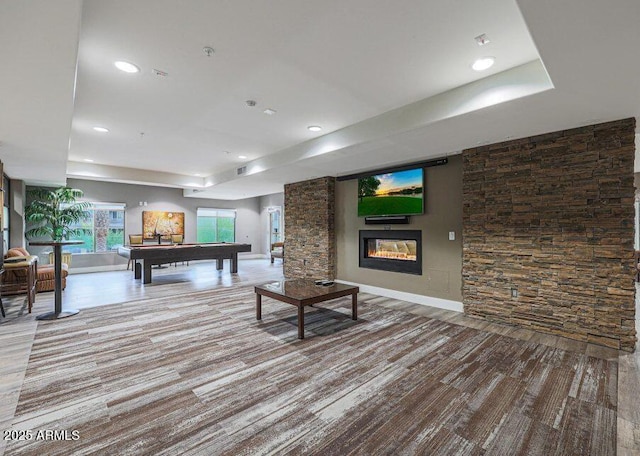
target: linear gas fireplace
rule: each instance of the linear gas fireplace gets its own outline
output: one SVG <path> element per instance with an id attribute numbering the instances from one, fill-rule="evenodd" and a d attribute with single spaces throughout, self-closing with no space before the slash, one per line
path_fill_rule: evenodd
<path id="1" fill-rule="evenodd" d="M 359 230 L 359 267 L 366 268 L 422 275 L 422 255 L 421 230 Z"/>

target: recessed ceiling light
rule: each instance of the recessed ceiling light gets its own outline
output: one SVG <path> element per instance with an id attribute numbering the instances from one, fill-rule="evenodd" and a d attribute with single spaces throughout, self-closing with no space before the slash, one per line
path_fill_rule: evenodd
<path id="1" fill-rule="evenodd" d="M 475 61 L 472 66 L 473 70 L 478 71 L 483 71 L 489 68 L 493 65 L 495 61 L 495 57 L 484 57 Z"/>
<path id="2" fill-rule="evenodd" d="M 104 127 L 98 126 L 94 126 L 93 129 L 94 130 L 98 132 L 105 133 L 109 132 L 109 129 L 108 129 Z"/>
<path id="3" fill-rule="evenodd" d="M 202 175 L 199 173 L 195 173 L 194 176 L 199 177 Z"/>
<path id="4" fill-rule="evenodd" d="M 139 67 L 131 63 L 124 61 L 117 61 L 113 63 L 117 68 L 124 72 L 131 73 L 136 73 L 140 71 Z"/>
<path id="5" fill-rule="evenodd" d="M 95 162 L 93 161 L 95 160 L 86 158 L 82 160 L 86 161 L 84 162 L 88 162 L 90 163 Z"/>
<path id="6" fill-rule="evenodd" d="M 317 132 L 322 130 L 322 127 L 318 126 L 308 126 L 307 129 L 313 132 Z"/>
<path id="7" fill-rule="evenodd" d="M 239 155 L 238 158 L 241 159 L 247 159 L 247 156 L 245 155 Z"/>
<path id="8" fill-rule="evenodd" d="M 270 108 L 268 108 L 264 110 L 263 113 L 267 115 L 272 115 L 276 113 L 276 111 Z"/>

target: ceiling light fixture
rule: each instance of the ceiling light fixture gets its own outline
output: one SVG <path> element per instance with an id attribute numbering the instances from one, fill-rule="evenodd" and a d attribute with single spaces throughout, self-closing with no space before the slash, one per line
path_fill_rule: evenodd
<path id="1" fill-rule="evenodd" d="M 484 57 L 479 59 L 478 59 L 473 63 L 472 68 L 473 70 L 478 71 L 483 71 L 489 68 L 493 65 L 495 61 L 495 57 Z"/>
<path id="2" fill-rule="evenodd" d="M 136 73 L 140 71 L 140 68 L 133 64 L 125 61 L 117 61 L 113 63 L 117 68 L 124 72 L 129 73 Z"/>
<path id="3" fill-rule="evenodd" d="M 239 155 L 238 158 L 241 159 L 247 159 L 247 156 L 245 155 Z"/>
<path id="4" fill-rule="evenodd" d="M 263 113 L 267 115 L 272 115 L 276 113 L 276 111 L 270 108 L 268 108 L 264 110 Z"/>
<path id="5" fill-rule="evenodd" d="M 98 126 L 94 126 L 93 129 L 94 130 L 98 132 L 105 133 L 109 132 L 109 129 L 108 129 L 104 127 Z"/>
<path id="6" fill-rule="evenodd" d="M 314 132 L 318 132 L 322 130 L 322 127 L 318 126 L 307 126 L 308 130 Z"/>
<path id="7" fill-rule="evenodd" d="M 84 158 L 86 159 L 82 159 L 86 162 L 92 163 L 95 161 L 92 159 Z"/>

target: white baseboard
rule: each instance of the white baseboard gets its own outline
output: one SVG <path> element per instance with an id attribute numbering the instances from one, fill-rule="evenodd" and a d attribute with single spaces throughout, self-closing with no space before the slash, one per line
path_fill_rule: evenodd
<path id="1" fill-rule="evenodd" d="M 121 270 L 125 270 L 127 265 L 125 262 L 124 264 L 110 265 L 95 266 L 85 267 L 73 267 L 69 269 L 69 274 L 78 274 L 98 272 L 104 272 Z M 248 253 L 245 255 L 240 252 L 238 259 L 239 261 L 243 260 L 256 259 L 265 259 L 269 257 L 265 254 L 253 253 Z M 214 260 L 196 260 L 199 261 L 216 261 Z"/>
<path id="2" fill-rule="evenodd" d="M 401 300 L 427 306 L 454 311 L 459 312 L 463 312 L 463 306 L 462 302 L 416 294 L 389 289 L 362 284 L 336 279 L 336 282 L 359 287 L 360 291 L 373 294 Z"/>
<path id="3" fill-rule="evenodd" d="M 80 274 L 98 272 L 104 272 L 122 270 L 126 270 L 128 264 L 124 264 L 112 265 L 107 265 L 87 267 L 79 267 L 81 268 L 73 267 L 69 268 L 69 274 L 71 275 L 76 274 Z"/>

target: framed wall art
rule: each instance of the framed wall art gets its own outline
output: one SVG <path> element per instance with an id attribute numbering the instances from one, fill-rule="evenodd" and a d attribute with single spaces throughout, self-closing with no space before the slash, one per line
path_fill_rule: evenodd
<path id="1" fill-rule="evenodd" d="M 184 212 L 149 211 L 142 211 L 143 223 L 143 235 L 144 239 L 157 239 L 161 235 L 161 239 L 171 241 L 171 234 L 180 234 L 184 236 Z"/>

